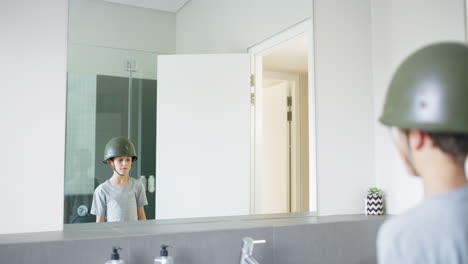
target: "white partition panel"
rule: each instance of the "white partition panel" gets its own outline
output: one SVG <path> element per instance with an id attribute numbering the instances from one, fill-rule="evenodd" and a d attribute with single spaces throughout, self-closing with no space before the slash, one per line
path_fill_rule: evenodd
<path id="1" fill-rule="evenodd" d="M 184 218 L 249 214 L 250 197 L 250 57 L 246 54 L 213 54 L 211 55 L 166 55 L 158 56 L 157 132 L 156 177 L 156 219 Z"/>

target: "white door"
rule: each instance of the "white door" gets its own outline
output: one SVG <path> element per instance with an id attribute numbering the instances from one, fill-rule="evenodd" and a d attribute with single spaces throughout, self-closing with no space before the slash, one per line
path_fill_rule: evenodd
<path id="1" fill-rule="evenodd" d="M 158 56 L 156 163 L 156 219 L 188 218 L 197 217 L 237 215 L 249 215 L 250 196 L 250 57 L 246 54 L 214 54 L 210 55 L 166 55 Z"/>
<path id="2" fill-rule="evenodd" d="M 287 119 L 288 107 L 287 102 L 287 98 L 290 94 L 289 81 L 283 81 L 269 86 L 265 86 L 263 90 L 263 128 L 262 173 L 256 176 L 256 204 L 256 213 L 262 214 L 281 213 L 285 213 L 290 211 L 290 153 L 289 149 L 290 143 L 289 137 L 290 133 L 289 123 Z M 263 85 L 268 85 L 265 81 Z"/>

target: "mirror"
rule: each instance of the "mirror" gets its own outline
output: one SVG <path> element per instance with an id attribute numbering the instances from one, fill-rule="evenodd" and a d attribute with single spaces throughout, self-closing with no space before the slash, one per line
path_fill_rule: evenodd
<path id="1" fill-rule="evenodd" d="M 176 177 L 167 173 L 190 163 L 186 157 L 203 160 L 202 155 L 175 155 L 189 152 L 187 146 L 198 144 L 201 139 L 193 136 L 197 125 L 202 126 L 201 122 L 194 122 L 191 128 L 172 127 L 175 119 L 185 125 L 199 116 L 194 108 L 172 109 L 179 114 L 174 120 L 166 110 L 182 100 L 201 100 L 212 94 L 209 90 L 189 89 L 182 93 L 171 86 L 185 78 L 187 82 L 184 87 L 190 87 L 194 83 L 187 79 L 190 72 L 197 77 L 196 69 L 213 75 L 216 70 L 228 69 L 217 64 L 212 68 L 202 68 L 214 56 L 223 53 L 243 53 L 249 66 L 245 73 L 250 74 L 250 56 L 245 54 L 248 49 L 312 16 L 312 6 L 310 0 L 279 1 L 272 3 L 268 1 L 206 0 L 160 0 L 151 2 L 140 0 L 69 0 L 66 157 L 65 162 L 65 203 L 64 224 L 93 222 L 97 219 L 90 212 L 94 190 L 111 177 L 112 171 L 108 165 L 102 163 L 106 141 L 117 136 L 127 136 L 134 144 L 138 159 L 132 166 L 129 176 L 142 182 L 148 203 L 144 208 L 147 219 L 162 219 L 298 212 L 310 211 L 314 206 L 310 204 L 308 172 L 307 77 L 307 53 L 310 49 L 300 34 L 291 41 L 281 40 L 275 49 L 258 46 L 255 56 L 255 68 L 261 69 L 256 76 L 257 87 L 263 82 L 264 92 L 256 90 L 255 106 L 245 105 L 244 130 L 233 124 L 237 117 L 231 116 L 224 130 L 210 137 L 220 140 L 209 140 L 214 147 L 226 147 L 212 158 L 219 158 L 218 164 L 230 164 L 215 174 L 217 178 L 203 178 L 208 172 L 196 174 L 192 166 L 180 174 L 186 178 L 178 178 L 177 186 L 173 186 Z M 242 158 L 226 144 L 235 142 L 226 138 L 241 140 Z M 199 199 L 205 192 L 206 198 L 217 202 L 217 209 Z M 197 62 L 189 54 L 212 54 Z M 178 75 L 160 71 L 163 66 L 167 69 L 174 65 L 174 70 Z M 218 109 L 208 109 L 207 119 L 215 112 L 224 113 Z M 285 122 L 279 123 L 276 114 L 288 117 Z M 238 167 L 245 168 L 241 173 L 227 173 Z M 215 125 L 206 133 L 212 133 L 222 125 Z M 200 154 L 207 149 L 207 142 L 203 141 Z M 219 96 L 204 103 L 220 102 Z M 227 96 L 224 105 L 234 105 Z M 204 127 L 220 123 L 209 121 Z M 210 194 L 206 189 L 217 190 L 216 194 Z M 238 210 L 229 210 L 233 205 L 240 206 Z M 181 148 L 180 138 L 187 139 Z M 261 147 L 261 141 L 271 148 Z M 175 58 L 166 54 L 179 54 Z M 207 83 L 214 79 L 208 75 Z M 183 69 L 188 73 L 179 76 Z M 192 187 L 182 191 L 182 186 Z M 277 135 L 270 131 L 281 131 Z M 225 154 L 231 150 L 231 157 Z M 246 90 L 247 101 L 250 93 Z"/>

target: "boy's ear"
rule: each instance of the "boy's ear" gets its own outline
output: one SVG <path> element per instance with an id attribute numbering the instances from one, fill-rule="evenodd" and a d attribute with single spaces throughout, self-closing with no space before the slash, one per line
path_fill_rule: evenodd
<path id="1" fill-rule="evenodd" d="M 111 165 L 112 161 L 112 159 L 109 159 L 106 161 L 109 166 Z"/>
<path id="2" fill-rule="evenodd" d="M 411 144 L 413 148 L 418 149 L 418 150 L 422 148 L 424 144 L 429 138 L 427 134 L 419 130 L 410 130 L 408 134 L 409 145 L 410 144 Z"/>

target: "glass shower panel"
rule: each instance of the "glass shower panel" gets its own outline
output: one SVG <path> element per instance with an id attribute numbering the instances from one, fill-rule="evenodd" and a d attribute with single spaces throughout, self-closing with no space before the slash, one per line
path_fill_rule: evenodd
<path id="1" fill-rule="evenodd" d="M 105 145 L 109 139 L 118 136 L 128 136 L 134 144 L 139 158 L 133 165 L 129 176 L 138 179 L 144 174 L 147 180 L 150 175 L 155 175 L 156 159 L 156 98 L 157 92 L 156 69 L 156 54 L 152 53 L 96 47 L 74 45 L 69 51 L 69 67 L 67 87 L 67 122 L 65 172 L 65 200 L 64 223 L 71 223 L 94 222 L 96 218 L 90 212 L 93 192 L 98 185 L 109 179 L 112 175 L 112 171 L 107 164 L 102 163 Z M 149 204 L 145 208 L 147 219 L 155 219 L 155 193 L 146 191 Z M 109 61 L 115 62 L 109 67 Z M 91 63 L 92 67 L 83 67 Z M 118 61 L 120 65 L 114 64 Z"/>
<path id="2" fill-rule="evenodd" d="M 74 223 L 78 221 L 95 221 L 94 217 L 88 214 L 96 181 L 94 175 L 96 153 L 95 152 L 95 137 L 94 132 L 96 124 L 96 75 L 91 74 L 69 73 L 68 78 L 67 101 L 67 119 L 66 151 L 64 188 L 65 194 L 65 223 Z"/>

